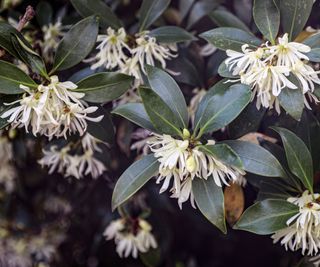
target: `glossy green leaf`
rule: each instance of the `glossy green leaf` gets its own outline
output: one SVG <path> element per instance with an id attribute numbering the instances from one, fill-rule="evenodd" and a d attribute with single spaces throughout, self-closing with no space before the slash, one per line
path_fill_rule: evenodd
<path id="1" fill-rule="evenodd" d="M 208 177 L 207 180 L 203 179 L 194 179 L 192 182 L 192 191 L 197 205 L 202 214 L 213 224 L 220 230 L 224 233 L 227 232 L 225 219 L 224 198 L 222 187 L 217 186 L 214 181 L 213 177 Z"/>
<path id="2" fill-rule="evenodd" d="M 35 52 L 33 50 L 24 38 L 25 37 L 19 37 L 19 35 L 16 35 L 12 34 L 11 39 L 11 41 L 21 60 L 31 68 L 34 72 L 39 74 L 43 76 L 44 77 L 48 78 L 48 76 L 45 65 L 42 58 Z"/>
<path id="3" fill-rule="evenodd" d="M 183 29 L 179 27 L 173 26 L 163 26 L 155 29 L 151 31 L 149 35 L 155 37 L 157 41 L 157 42 L 164 43 L 169 43 L 169 44 L 189 41 L 196 40 L 196 38 L 190 33 Z"/>
<path id="4" fill-rule="evenodd" d="M 289 40 L 294 40 L 303 29 L 310 15 L 312 8 L 313 4 L 313 0 L 281 0 L 280 3 L 281 21 L 284 32 L 289 34 Z"/>
<path id="5" fill-rule="evenodd" d="M 143 0 L 140 10 L 139 29 L 140 32 L 145 30 L 155 22 L 162 14 L 167 8 L 169 5 L 171 0 Z"/>
<path id="6" fill-rule="evenodd" d="M 275 199 L 266 199 L 253 205 L 246 210 L 241 217 L 234 227 L 236 229 L 248 231 L 257 234 L 262 235 L 266 235 L 271 234 L 277 231 L 287 227 L 286 221 L 299 212 L 299 207 L 285 200 Z"/>
<path id="7" fill-rule="evenodd" d="M 283 143 L 290 171 L 300 179 L 307 189 L 311 192 L 313 192 L 313 165 L 311 155 L 307 147 L 302 140 L 298 137 L 292 132 L 284 128 L 276 127 L 272 127 L 272 129 L 279 133 Z"/>
<path id="8" fill-rule="evenodd" d="M 53 69 L 51 73 L 58 70 L 64 70 L 72 67 L 79 63 L 90 53 L 93 48 L 95 44 L 98 33 L 98 20 L 96 16 L 92 16 L 82 20 L 73 26 L 60 42 L 57 48 L 56 53 L 54 60 L 54 64 Z"/>
<path id="9" fill-rule="evenodd" d="M 250 88 L 246 85 L 240 84 L 231 85 L 227 90 L 222 86 L 213 91 L 213 96 L 209 98 L 200 116 L 196 116 L 195 125 L 196 130 L 200 129 L 200 136 L 205 133 L 217 131 L 228 124 L 237 117 L 250 101 L 251 97 L 251 92 Z"/>
<path id="10" fill-rule="evenodd" d="M 32 88 L 33 87 L 37 87 L 38 85 L 25 73 L 20 69 L 14 65 L 10 63 L 4 61 L 0 61 L 0 93 L 5 94 L 19 94 L 24 92 L 25 91 L 20 88 L 20 85 L 24 85 Z"/>
<path id="11" fill-rule="evenodd" d="M 224 61 L 219 65 L 218 72 L 221 77 L 230 78 L 234 78 L 236 77 L 232 74 L 232 70 L 231 72 L 228 67 L 225 63 L 225 61 Z"/>
<path id="12" fill-rule="evenodd" d="M 223 27 L 217 28 L 200 34 L 200 38 L 201 37 L 205 39 L 216 47 L 220 49 L 225 50 L 229 49 L 237 51 L 241 51 L 242 45 L 247 44 L 253 48 L 257 48 L 261 44 L 261 40 L 260 40 L 253 35 L 247 32 L 240 29 L 234 28 Z"/>
<path id="13" fill-rule="evenodd" d="M 146 156 L 132 164 L 121 176 L 118 180 L 115 186 L 112 197 L 112 211 L 122 204 L 138 191 L 141 187 L 145 184 L 154 176 L 158 173 L 159 164 L 160 164 L 153 154 L 151 154 Z"/>
<path id="14" fill-rule="evenodd" d="M 280 104 L 285 110 L 287 113 L 291 115 L 294 119 L 299 120 L 300 120 L 304 107 L 304 97 L 301 90 L 299 88 L 297 89 L 284 88 L 278 97 Z"/>
<path id="15" fill-rule="evenodd" d="M 156 132 L 156 130 L 151 122 L 149 117 L 146 112 L 144 107 L 143 104 L 139 103 L 129 103 L 118 106 L 111 113 L 119 115 L 127 119 L 141 127 L 149 130 L 153 132 Z"/>
<path id="16" fill-rule="evenodd" d="M 227 10 L 223 9 L 216 9 L 209 14 L 209 16 L 217 26 L 222 27 L 231 27 L 241 29 L 245 31 L 250 32 L 250 30 L 245 23 L 232 13 Z"/>
<path id="17" fill-rule="evenodd" d="M 254 20 L 261 33 L 270 41 L 273 43 L 278 33 L 280 25 L 280 12 L 273 0 L 254 0 L 253 13 Z"/>
<path id="18" fill-rule="evenodd" d="M 109 27 L 116 29 L 120 28 L 123 24 L 121 22 L 113 12 L 110 7 L 109 7 L 101 0 L 70 0 L 75 9 L 76 9 L 81 16 L 86 17 L 90 16 L 95 15 L 99 16 L 99 21 L 100 25 L 103 29 L 107 29 Z"/>
<path id="19" fill-rule="evenodd" d="M 214 145 L 205 145 L 200 147 L 200 150 L 208 154 L 213 156 L 229 166 L 233 166 L 242 169 L 243 165 L 241 160 L 239 156 L 226 144 L 216 144 Z"/>
<path id="20" fill-rule="evenodd" d="M 173 135 L 181 135 L 181 131 L 184 127 L 179 119 L 175 115 L 166 103 L 153 91 L 149 88 L 144 88 L 140 87 L 139 92 L 141 97 L 146 111 L 152 123 L 157 130 L 162 133 Z"/>
<path id="21" fill-rule="evenodd" d="M 312 35 L 303 41 L 304 44 L 308 45 L 311 49 L 312 50 L 308 53 L 306 53 L 310 61 L 315 62 L 320 62 L 320 33 L 318 33 Z"/>
<path id="22" fill-rule="evenodd" d="M 90 102 L 97 103 L 103 103 L 117 99 L 119 97 L 127 91 L 131 86 L 132 82 L 134 78 L 125 74 L 109 72 L 104 72 L 100 73 L 94 74 L 84 79 L 77 83 L 78 87 L 76 90 L 85 93 L 85 97 L 83 99 Z"/>
<path id="23" fill-rule="evenodd" d="M 233 140 L 223 141 L 232 148 L 242 161 L 245 171 L 263 176 L 270 177 L 286 177 L 286 173 L 277 159 L 270 152 L 258 145 L 249 142 L 243 141 Z"/>
<path id="24" fill-rule="evenodd" d="M 148 81 L 152 90 L 162 98 L 162 99 L 168 106 L 175 115 L 179 122 L 179 126 L 187 128 L 188 122 L 188 111 L 185 99 L 179 87 L 172 77 L 164 71 L 158 68 L 147 65 L 147 75 Z"/>

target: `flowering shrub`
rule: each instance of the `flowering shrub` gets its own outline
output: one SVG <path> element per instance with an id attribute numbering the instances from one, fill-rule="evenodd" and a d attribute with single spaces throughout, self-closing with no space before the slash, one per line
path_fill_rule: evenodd
<path id="1" fill-rule="evenodd" d="M 17 1 L 1 1 L 0 21 L 0 266 L 11 267 L 82 266 L 266 266 L 320 266 L 320 211 L 319 174 L 320 168 L 319 117 L 320 88 L 319 67 L 320 57 L 319 4 L 312 0 L 255 0 L 251 1 L 195 0 L 123 0 Z"/>

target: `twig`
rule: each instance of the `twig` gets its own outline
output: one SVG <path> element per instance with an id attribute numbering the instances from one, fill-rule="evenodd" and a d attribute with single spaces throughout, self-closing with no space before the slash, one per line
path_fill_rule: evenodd
<path id="1" fill-rule="evenodd" d="M 26 10 L 25 14 L 21 17 L 20 18 L 17 28 L 18 31 L 21 31 L 28 22 L 35 16 L 35 12 L 32 6 L 28 6 L 26 9 Z"/>

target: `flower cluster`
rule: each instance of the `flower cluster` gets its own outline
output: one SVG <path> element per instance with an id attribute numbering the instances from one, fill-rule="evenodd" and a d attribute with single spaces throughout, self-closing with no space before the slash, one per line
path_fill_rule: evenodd
<path id="1" fill-rule="evenodd" d="M 199 141 L 195 141 L 189 138 L 182 140 L 176 139 L 168 135 L 163 135 L 154 134 L 156 139 L 148 142 L 151 150 L 160 163 L 159 170 L 159 176 L 157 179 L 157 183 L 163 182 L 160 192 L 161 193 L 167 190 L 173 177 L 173 187 L 169 190 L 173 193 L 171 197 L 178 199 L 178 203 L 181 209 L 182 208 L 182 204 L 190 198 L 192 206 L 195 207 L 193 194 L 192 191 L 192 182 L 194 178 L 208 179 L 211 175 L 217 186 L 228 185 L 229 180 L 235 182 L 239 176 L 245 174 L 242 170 L 236 167 L 228 166 L 224 163 L 212 155 L 201 150 L 200 149 L 202 145 Z M 190 137 L 190 133 L 185 128 L 183 136 Z M 214 145 L 214 140 L 209 140 L 208 145 Z"/>
<path id="2" fill-rule="evenodd" d="M 143 253 L 147 252 L 152 248 L 157 248 L 157 243 L 155 238 L 151 232 L 152 228 L 150 224 L 145 220 L 138 218 L 122 218 L 111 222 L 109 226 L 105 229 L 104 235 L 108 241 L 109 240 L 114 239 L 117 246 L 116 250 L 120 257 L 129 257 L 130 253 L 134 258 L 137 258 L 139 252 Z"/>
<path id="3" fill-rule="evenodd" d="M 301 197 L 295 198 L 294 197 L 288 198 L 288 201 L 295 204 L 299 207 L 299 213 L 290 218 L 287 222 L 288 227 L 280 230 L 275 233 L 272 237 L 276 243 L 281 239 L 281 244 L 285 246 L 285 248 L 294 251 L 301 249 L 303 256 L 307 251 L 307 254 L 312 256 L 318 253 L 320 246 L 320 204 L 318 200 L 320 196 L 320 194 L 316 194 L 312 195 L 306 190 Z"/>
<path id="4" fill-rule="evenodd" d="M 288 33 L 278 39 L 278 44 L 270 46 L 266 43 L 255 50 L 250 49 L 248 44 L 242 46 L 242 52 L 227 50 L 228 57 L 225 62 L 229 69 L 233 75 L 239 75 L 241 83 L 246 84 L 251 86 L 253 91 L 253 96 L 257 95 L 257 106 L 258 110 L 262 106 L 268 108 L 275 106 L 276 111 L 280 114 L 280 107 L 278 97 L 283 88 L 288 88 L 294 90 L 301 90 L 304 95 L 304 100 L 306 107 L 310 108 L 307 100 L 306 95 L 312 100 L 318 102 L 317 98 L 312 94 L 315 88 L 315 84 L 320 84 L 320 80 L 316 71 L 308 64 L 309 59 L 306 53 L 310 52 L 311 48 L 304 44 L 288 41 Z M 290 76 L 295 77 L 299 86 L 291 81 Z"/>
<path id="5" fill-rule="evenodd" d="M 27 133 L 31 127 L 31 131 L 35 136 L 38 134 L 44 135 L 50 138 L 55 137 L 63 137 L 67 138 L 67 135 L 76 133 L 83 135 L 87 128 L 87 121 L 99 122 L 103 116 L 95 117 L 97 118 L 90 117 L 87 115 L 96 111 L 98 107 L 89 107 L 85 101 L 81 100 L 85 94 L 74 91 L 78 86 L 71 82 L 59 82 L 58 77 L 56 76 L 51 76 L 51 82 L 47 85 L 40 85 L 36 88 L 30 88 L 20 84 L 20 88 L 25 91 L 22 98 L 6 105 L 10 105 L 14 106 L 1 115 L 1 118 L 6 118 L 13 128 L 25 127 Z"/>
<path id="6" fill-rule="evenodd" d="M 106 168 L 104 164 L 100 160 L 95 157 L 95 152 L 102 153 L 102 149 L 97 145 L 100 141 L 88 133 L 86 133 L 82 138 L 80 144 L 79 142 L 75 143 L 71 142 L 65 146 L 59 149 L 56 145 L 51 146 L 49 150 L 43 150 L 44 157 L 37 162 L 43 167 L 45 166 L 49 167 L 49 175 L 55 171 L 56 171 L 62 174 L 66 177 L 71 176 L 78 178 L 78 179 L 90 174 L 93 178 L 97 178 L 102 175 Z M 77 154 L 78 150 L 82 150 L 82 154 Z"/>
<path id="7" fill-rule="evenodd" d="M 154 66 L 156 61 L 161 63 L 162 68 L 166 69 L 166 61 L 176 56 L 176 49 L 175 45 L 159 44 L 155 37 L 150 36 L 148 31 L 137 33 L 134 37 L 127 35 L 124 28 L 117 29 L 117 31 L 109 27 L 107 30 L 107 34 L 98 36 L 97 42 L 100 43 L 97 47 L 99 51 L 94 57 L 87 60 L 87 62 L 95 62 L 90 68 L 95 69 L 102 67 L 109 69 L 117 69 L 119 72 L 130 75 L 135 77 L 137 81 L 135 85 L 142 84 L 142 73 L 146 74 L 145 65 L 148 64 Z"/>

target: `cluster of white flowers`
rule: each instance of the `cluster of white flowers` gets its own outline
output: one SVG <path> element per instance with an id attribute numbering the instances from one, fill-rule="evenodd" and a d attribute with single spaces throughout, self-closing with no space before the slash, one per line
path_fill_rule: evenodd
<path id="1" fill-rule="evenodd" d="M 299 207 L 299 213 L 290 218 L 287 222 L 288 227 L 280 230 L 275 233 L 272 237 L 274 239 L 274 243 L 281 240 L 281 244 L 285 246 L 285 248 L 294 251 L 301 249 L 303 256 L 307 251 L 307 255 L 313 256 L 317 254 L 320 248 L 320 205 L 319 200 L 320 194 L 316 194 L 312 195 L 306 190 L 301 197 L 295 198 L 288 198 L 288 201 L 295 204 Z"/>
<path id="2" fill-rule="evenodd" d="M 13 164 L 13 151 L 12 144 L 9 140 L 7 136 L 1 131 L 0 134 L 0 183 L 4 188 L 7 193 L 10 193 L 14 191 L 15 187 L 15 181 L 17 177 L 16 169 Z"/>
<path id="3" fill-rule="evenodd" d="M 85 94 L 74 91 L 78 86 L 71 82 L 59 82 L 58 77 L 56 76 L 51 76 L 51 82 L 47 85 L 40 85 L 36 88 L 30 88 L 20 84 L 20 88 L 25 91 L 22 98 L 11 103 L 7 103 L 5 104 L 14 106 L 1 115 L 1 118 L 6 118 L 13 128 L 25 127 L 26 132 L 28 132 L 31 126 L 31 131 L 35 136 L 38 134 L 44 135 L 50 138 L 55 137 L 63 137 L 67 138 L 67 134 L 73 134 L 77 133 L 83 135 L 87 128 L 87 120 L 90 121 L 98 122 L 104 117 L 101 116 L 94 118 L 87 116 L 96 111 L 98 107 L 89 107 L 85 101 L 81 100 Z"/>
<path id="4" fill-rule="evenodd" d="M 166 61 L 176 56 L 174 53 L 178 50 L 175 45 L 161 44 L 157 43 L 156 38 L 150 36 L 148 31 L 137 33 L 134 37 L 127 35 L 124 28 L 117 29 L 117 31 L 109 27 L 107 30 L 107 34 L 98 36 L 97 42 L 100 43 L 97 47 L 99 51 L 94 57 L 87 60 L 87 62 L 95 62 L 90 68 L 95 69 L 102 67 L 108 69 L 115 69 L 122 73 L 136 77 L 136 85 L 142 84 L 142 73 L 146 73 L 145 66 L 147 64 L 154 66 L 156 61 L 161 62 L 162 68 L 166 69 Z"/>
<path id="5" fill-rule="evenodd" d="M 40 41 L 39 44 L 41 49 L 42 55 L 46 60 L 47 62 L 52 63 L 53 63 L 54 58 L 54 54 L 57 48 L 60 41 L 63 37 L 65 33 L 65 30 L 68 29 L 68 26 L 63 26 L 60 20 L 59 20 L 55 23 L 49 23 L 49 24 L 42 27 L 43 37 L 43 41 Z"/>
<path id="6" fill-rule="evenodd" d="M 251 86 L 253 91 L 253 97 L 257 95 L 257 106 L 258 110 L 262 106 L 268 108 L 275 106 L 276 111 L 280 114 L 280 107 L 278 97 L 282 90 L 286 87 L 293 90 L 301 90 L 304 95 L 304 100 L 306 107 L 310 108 L 306 96 L 307 94 L 310 99 L 318 102 L 317 98 L 312 94 L 315 88 L 315 84 L 320 84 L 320 80 L 317 72 L 313 69 L 311 65 L 308 65 L 309 59 L 306 55 L 312 49 L 308 46 L 300 43 L 288 41 L 288 33 L 278 39 L 278 44 L 270 46 L 266 43 L 257 49 L 252 51 L 247 44 L 242 46 L 242 52 L 227 50 L 228 57 L 225 62 L 229 69 L 233 75 L 240 75 L 240 82 Z M 290 81 L 290 74 L 299 81 L 299 86 Z"/>
<path id="7" fill-rule="evenodd" d="M 112 221 L 105 231 L 104 234 L 107 240 L 114 239 L 117 247 L 116 250 L 120 257 L 128 257 L 132 254 L 132 257 L 137 258 L 139 252 L 144 253 L 148 252 L 152 248 L 157 248 L 157 243 L 155 238 L 151 232 L 152 228 L 150 224 L 145 220 L 138 218 L 122 218 L 117 220 Z"/>
<path id="8" fill-rule="evenodd" d="M 102 141 L 100 141 L 88 133 L 86 133 L 82 138 L 80 143 L 76 143 L 70 142 L 65 147 L 59 148 L 55 145 L 51 146 L 49 150 L 43 150 L 44 157 L 37 162 L 43 167 L 45 166 L 49 167 L 49 175 L 56 171 L 62 174 L 66 177 L 71 176 L 75 177 L 79 179 L 85 176 L 90 174 L 93 178 L 97 178 L 102 175 L 106 168 L 104 164 L 100 160 L 95 157 L 95 152 L 102 153 L 101 148 L 97 145 Z M 79 151 L 79 146 L 83 153 L 78 155 L 75 151 Z"/>
<path id="9" fill-rule="evenodd" d="M 182 208 L 182 204 L 190 198 L 192 206 L 195 207 L 193 194 L 192 191 L 192 179 L 197 178 L 208 179 L 211 175 L 217 186 L 228 185 L 228 179 L 234 182 L 238 179 L 239 175 L 244 175 L 244 171 L 236 167 L 228 166 L 212 155 L 204 152 L 199 149 L 202 144 L 198 141 L 194 141 L 188 138 L 191 134 L 185 128 L 184 134 L 187 138 L 184 140 L 175 139 L 169 135 L 162 135 L 154 134 L 156 138 L 155 140 L 149 142 L 150 148 L 160 163 L 159 170 L 159 176 L 157 179 L 157 183 L 163 182 L 160 192 L 161 193 L 167 190 L 170 184 L 172 177 L 173 179 L 173 185 L 170 190 L 172 193 L 172 198 L 178 199 L 178 203 L 181 209 Z M 210 145 L 214 145 L 215 141 L 211 140 L 207 143 Z"/>

